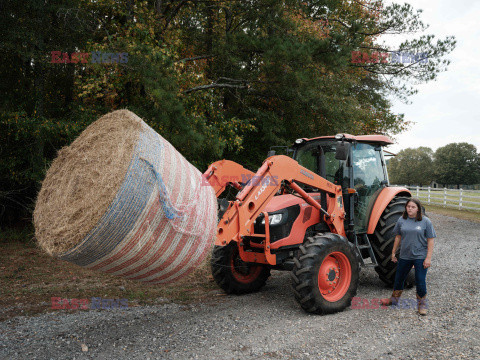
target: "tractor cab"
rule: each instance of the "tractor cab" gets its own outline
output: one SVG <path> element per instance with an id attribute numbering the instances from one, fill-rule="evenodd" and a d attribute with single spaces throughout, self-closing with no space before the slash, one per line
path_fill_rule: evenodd
<path id="1" fill-rule="evenodd" d="M 309 139 L 297 139 L 294 146 L 293 159 L 303 166 L 337 185 L 341 185 L 347 218 L 347 223 L 352 231 L 352 226 L 356 233 L 367 233 L 368 219 L 376 198 L 382 189 L 388 185 L 388 177 L 382 147 L 392 143 L 388 137 L 378 135 L 354 136 L 347 134 L 339 134 L 335 136 L 328 136 Z"/>

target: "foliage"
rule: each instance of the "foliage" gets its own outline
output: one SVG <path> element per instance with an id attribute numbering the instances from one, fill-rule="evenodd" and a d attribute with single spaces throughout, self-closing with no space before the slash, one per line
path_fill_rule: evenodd
<path id="1" fill-rule="evenodd" d="M 391 184 L 422 185 L 428 184 L 433 180 L 441 184 L 448 185 L 467 185 L 480 183 L 480 157 L 474 145 L 463 142 L 464 143 L 451 143 L 445 146 L 438 148 L 435 153 L 428 147 L 408 148 L 400 151 L 397 156 L 389 160 L 387 165 L 388 167 L 389 177 Z"/>
<path id="2" fill-rule="evenodd" d="M 436 181 L 442 184 L 454 184 L 458 185 L 463 184 L 468 185 L 478 183 L 480 182 L 480 157 L 475 146 L 462 141 L 461 143 L 451 143 L 445 146 L 438 148 L 435 153 L 435 159 L 434 163 L 435 167 L 435 173 Z"/>
<path id="3" fill-rule="evenodd" d="M 415 91 L 413 84 L 432 80 L 449 65 L 445 57 L 453 48 L 456 41 L 450 37 L 436 41 L 432 35 L 420 35 L 403 43 L 398 50 L 428 53 L 428 63 L 400 64 L 388 63 L 352 64 L 352 51 L 394 51 L 380 41 L 379 35 L 390 33 L 414 34 L 425 29 L 418 12 L 406 4 L 385 6 L 378 0 L 323 0 L 319 1 L 269 0 L 168 0 L 158 1 L 76 0 L 48 2 L 33 0 L 26 2 L 6 0 L 1 3 L 0 97 L 0 223 L 8 212 L 12 220 L 28 215 L 45 170 L 59 148 L 68 144 L 90 123 L 106 112 L 120 108 L 127 108 L 135 112 L 176 147 L 186 158 L 203 171 L 210 162 L 227 157 L 252 169 L 258 168 L 270 145 L 290 145 L 295 138 L 316 136 L 341 132 L 397 134 L 405 130 L 409 124 L 402 114 L 394 114 L 388 97 L 393 95 L 405 100 Z M 51 63 L 51 51 L 91 53 L 95 51 L 128 53 L 128 63 Z"/>
<path id="4" fill-rule="evenodd" d="M 388 169 L 390 182 L 394 184 L 418 185 L 422 186 L 428 184 L 434 179 L 433 158 L 433 151 L 427 147 L 421 147 L 417 148 L 408 148 L 400 151 L 397 156 L 391 159 L 388 164 Z"/>
<path id="5" fill-rule="evenodd" d="M 33 200 L 48 163 L 55 155 L 57 150 L 70 142 L 86 125 L 86 117 L 75 113 L 83 106 L 73 101 L 73 82 L 75 75 L 74 65 L 50 64 L 50 51 L 62 50 L 71 52 L 84 43 L 89 34 L 77 27 L 74 20 L 68 22 L 62 9 L 80 6 L 78 1 L 58 1 L 54 3 L 35 0 L 24 2 L 5 0 L 0 5 L 2 20 L 0 24 L 0 33 L 2 40 L 0 47 L 0 143 L 0 222 L 15 221 L 30 216 Z"/>

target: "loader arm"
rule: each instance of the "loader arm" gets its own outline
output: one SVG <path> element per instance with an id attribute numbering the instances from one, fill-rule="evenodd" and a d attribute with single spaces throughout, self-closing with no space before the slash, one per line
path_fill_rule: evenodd
<path id="1" fill-rule="evenodd" d="M 224 246 L 235 240 L 239 245 L 239 252 L 242 260 L 252 262 L 276 264 L 275 255 L 270 253 L 270 245 L 268 219 L 268 213 L 264 210 L 272 197 L 276 194 L 283 184 L 296 192 L 309 204 L 322 211 L 325 215 L 325 221 L 332 232 L 345 236 L 343 221 L 345 217 L 345 212 L 343 207 L 341 187 L 334 184 L 305 168 L 289 157 L 282 155 L 267 158 L 253 178 L 237 195 L 235 201 L 231 201 L 227 210 L 218 224 L 216 245 Z M 266 238 L 262 241 L 264 249 L 264 253 L 254 252 L 244 252 L 242 239 L 246 236 Z M 318 201 L 305 192 L 297 183 L 305 184 L 318 189 L 327 193 L 327 209 L 323 209 Z M 265 234 L 254 234 L 254 221 L 262 212 L 265 217 Z"/>
<path id="2" fill-rule="evenodd" d="M 220 160 L 210 165 L 203 175 L 205 180 L 214 188 L 217 199 L 222 194 L 226 187 L 230 184 L 238 190 L 241 190 L 242 187 L 240 183 L 245 183 L 252 178 L 255 173 L 247 169 L 235 162 L 227 160 Z"/>

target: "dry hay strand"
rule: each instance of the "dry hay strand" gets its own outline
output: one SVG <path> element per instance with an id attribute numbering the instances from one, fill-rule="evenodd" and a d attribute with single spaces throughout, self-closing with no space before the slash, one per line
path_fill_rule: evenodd
<path id="1" fill-rule="evenodd" d="M 50 255 L 57 256 L 79 244 L 98 222 L 114 198 L 124 179 L 134 152 L 142 126 L 142 120 L 135 114 L 127 110 L 119 110 L 105 115 L 87 127 L 81 134 L 70 146 L 62 148 L 48 170 L 37 199 L 34 213 L 35 235 L 40 246 Z"/>

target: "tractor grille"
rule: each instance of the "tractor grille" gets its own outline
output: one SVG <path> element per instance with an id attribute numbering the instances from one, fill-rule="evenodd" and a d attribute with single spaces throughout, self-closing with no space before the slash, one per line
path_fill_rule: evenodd
<path id="1" fill-rule="evenodd" d="M 300 212 L 300 205 L 294 205 L 281 210 L 281 211 L 272 212 L 271 214 L 282 213 L 283 215 L 281 222 L 278 224 L 270 226 L 270 241 L 271 243 L 289 236 L 294 222 L 297 218 Z M 265 234 L 265 225 L 260 223 L 263 219 L 263 214 L 256 219 L 254 226 L 254 230 L 256 234 Z"/>

